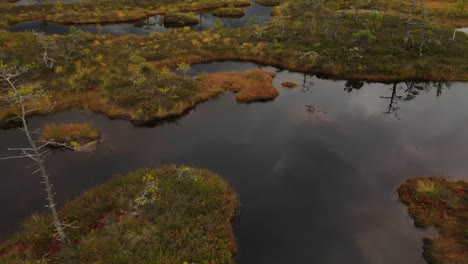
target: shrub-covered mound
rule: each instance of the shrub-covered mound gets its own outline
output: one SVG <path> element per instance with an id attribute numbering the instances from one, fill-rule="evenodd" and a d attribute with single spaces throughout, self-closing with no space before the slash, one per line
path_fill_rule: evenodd
<path id="1" fill-rule="evenodd" d="M 26 222 L 24 229 L 13 239 L 0 247 L 0 263 L 41 263 L 46 260 L 52 263 L 227 263 L 234 262 L 233 255 L 236 248 L 231 223 L 236 211 L 237 203 L 236 195 L 220 177 L 206 170 L 169 165 L 156 169 L 142 169 L 123 177 L 117 177 L 103 185 L 86 192 L 63 207 L 60 212 L 62 221 L 71 226 L 65 230 L 70 242 L 65 246 L 60 246 L 57 242 L 50 217 L 34 216 Z"/>
<path id="2" fill-rule="evenodd" d="M 414 220 L 416 226 L 424 228 L 433 227 L 438 231 L 439 237 L 432 239 L 424 238 L 424 251 L 423 256 L 428 263 L 468 263 L 468 181 L 450 181 L 444 178 L 438 177 L 432 177 L 430 178 L 419 178 L 409 179 L 402 185 L 398 189 L 400 199 L 408 208 L 409 213 Z"/>
<path id="3" fill-rule="evenodd" d="M 99 131 L 90 123 L 67 123 L 61 124 L 55 123 L 51 123 L 46 125 L 43 132 L 41 136 L 41 140 L 45 142 L 52 142 L 51 145 L 59 147 L 64 147 L 73 149 L 78 150 L 91 148 L 97 144 L 101 136 Z"/>

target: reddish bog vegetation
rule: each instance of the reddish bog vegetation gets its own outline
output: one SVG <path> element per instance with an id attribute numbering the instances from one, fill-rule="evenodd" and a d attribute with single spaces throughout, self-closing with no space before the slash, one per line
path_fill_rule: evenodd
<path id="1" fill-rule="evenodd" d="M 216 88 L 224 90 L 228 90 L 237 93 L 236 101 L 246 103 L 258 101 L 265 101 L 273 99 L 280 94 L 277 89 L 273 86 L 272 81 L 276 74 L 272 72 L 256 69 L 242 72 L 226 72 L 210 74 L 202 77 L 200 79 L 203 85 L 210 87 L 210 89 Z"/>
<path id="2" fill-rule="evenodd" d="M 441 177 L 431 177 L 429 178 L 419 178 L 409 179 L 402 185 L 398 189 L 399 196 L 402 203 L 407 205 L 409 214 L 412 216 L 417 227 L 425 228 L 434 227 L 440 235 L 435 238 L 424 238 L 424 251 L 423 256 L 428 263 L 468 263 L 468 181 L 451 181 Z"/>

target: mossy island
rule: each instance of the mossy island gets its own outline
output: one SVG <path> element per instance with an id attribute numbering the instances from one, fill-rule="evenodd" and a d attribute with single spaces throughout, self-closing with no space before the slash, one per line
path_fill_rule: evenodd
<path id="1" fill-rule="evenodd" d="M 437 177 L 421 178 L 419 177 L 408 180 L 398 188 L 399 200 L 408 207 L 408 212 L 414 220 L 415 226 L 426 229 L 431 227 L 435 228 L 439 235 L 435 238 L 424 238 L 424 250 L 423 257 L 429 264 L 444 263 L 468 263 L 468 182 L 463 180 L 457 181 L 441 177 Z"/>
<path id="2" fill-rule="evenodd" d="M 64 246 L 58 244 L 50 216 L 35 215 L 25 222 L 24 227 L 13 239 L 0 246 L 0 263 L 21 263 L 25 261 L 34 263 L 44 261 L 48 263 L 155 263 L 233 263 L 236 246 L 231 221 L 235 216 L 238 203 L 235 193 L 219 176 L 207 170 L 173 165 L 168 165 L 155 169 L 142 169 L 124 176 L 118 176 L 107 183 L 86 192 L 64 206 L 60 213 L 62 221 L 73 227 L 67 228 L 69 243 Z"/>
<path id="3" fill-rule="evenodd" d="M 101 138 L 101 133 L 91 123 L 86 122 L 82 123 L 53 123 L 47 124 L 44 128 L 40 138 L 41 142 L 47 142 L 51 146 L 65 149 L 69 149 L 80 152 L 93 150 L 98 143 Z"/>
<path id="4" fill-rule="evenodd" d="M 282 87 L 286 88 L 291 89 L 298 87 L 299 85 L 298 83 L 291 81 L 285 81 L 281 83 Z"/>
<path id="5" fill-rule="evenodd" d="M 245 12 L 243 8 L 227 7 L 226 8 L 222 8 L 214 10 L 212 13 L 214 16 L 219 17 L 235 18 L 239 18 L 245 16 Z"/>
<path id="6" fill-rule="evenodd" d="M 285 1 L 283 0 L 255 0 L 255 2 L 261 5 L 266 6 L 277 6 L 281 4 L 281 3 Z"/>
<path id="7" fill-rule="evenodd" d="M 193 14 L 179 13 L 172 13 L 174 14 L 169 14 L 164 16 L 163 21 L 165 27 L 169 28 L 180 27 L 196 25 L 200 22 L 199 21 Z"/>

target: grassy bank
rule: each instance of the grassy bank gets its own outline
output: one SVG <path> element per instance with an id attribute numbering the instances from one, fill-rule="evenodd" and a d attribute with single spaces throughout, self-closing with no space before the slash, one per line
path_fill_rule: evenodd
<path id="1" fill-rule="evenodd" d="M 13 238 L 0 247 L 0 263 L 7 263 L 184 263 L 232 263 L 236 247 L 231 225 L 231 221 L 235 215 L 237 204 L 237 197 L 220 177 L 206 170 L 185 167 L 166 166 L 156 169 L 143 169 L 122 177 L 116 177 L 109 182 L 84 193 L 64 206 L 60 213 L 62 220 L 74 227 L 65 229 L 70 242 L 65 248 L 57 244 L 51 221 L 48 217 L 34 216 L 25 223 L 24 229 Z"/>
<path id="2" fill-rule="evenodd" d="M 424 238 L 424 251 L 423 255 L 428 263 L 468 263 L 468 182 L 464 181 L 453 181 L 438 177 L 432 177 L 430 178 L 416 178 L 408 180 L 399 187 L 398 191 L 401 202 L 408 207 L 408 211 L 417 227 L 426 228 L 432 227 L 436 229 L 439 235 L 435 238 Z"/>

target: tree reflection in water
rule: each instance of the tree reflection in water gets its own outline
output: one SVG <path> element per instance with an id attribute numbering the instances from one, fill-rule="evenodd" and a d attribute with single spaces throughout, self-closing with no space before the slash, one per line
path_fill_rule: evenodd
<path id="1" fill-rule="evenodd" d="M 401 108 L 398 106 L 399 102 L 406 102 L 410 101 L 414 99 L 423 92 L 426 93 L 430 92 L 432 89 L 436 89 L 436 97 L 440 97 L 442 94 L 444 89 L 448 89 L 451 87 L 451 83 L 447 82 L 403 82 L 399 83 L 393 83 L 391 90 L 391 96 L 380 96 L 380 98 L 390 100 L 386 111 L 383 112 L 386 114 L 393 114 L 398 120 L 399 118 L 398 110 Z"/>
<path id="2" fill-rule="evenodd" d="M 427 93 L 434 89 L 436 90 L 436 97 L 440 97 L 443 93 L 444 90 L 448 89 L 453 85 L 449 82 L 416 82 L 406 81 L 408 82 L 393 83 L 390 89 L 391 93 L 389 96 L 380 96 L 380 98 L 390 101 L 386 109 L 383 113 L 390 115 L 390 114 L 394 115 L 396 119 L 399 119 L 399 114 L 398 112 L 400 108 L 399 103 L 402 102 L 407 102 L 412 100 L 422 93 Z M 364 85 L 364 81 L 360 81 L 350 80 L 345 83 L 344 91 L 350 93 L 356 90 L 360 90 Z M 303 91 L 305 86 L 308 92 L 309 87 L 305 85 L 306 80 L 306 76 L 304 74 L 304 80 Z"/>
<path id="3" fill-rule="evenodd" d="M 311 79 L 314 77 L 311 75 L 309 75 L 305 73 L 303 73 L 303 77 L 301 85 L 301 91 L 304 92 L 308 92 L 313 85 L 314 87 L 314 83 Z"/>

